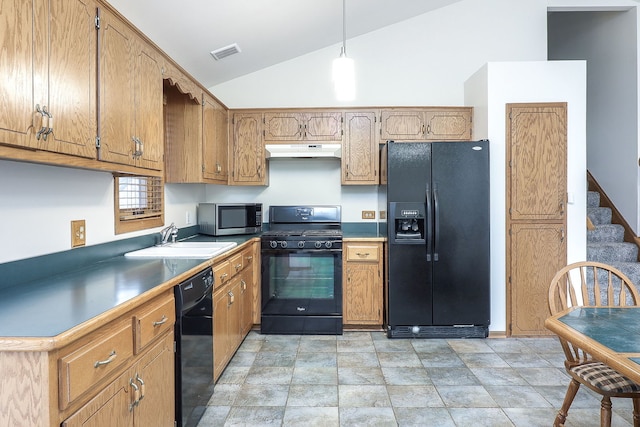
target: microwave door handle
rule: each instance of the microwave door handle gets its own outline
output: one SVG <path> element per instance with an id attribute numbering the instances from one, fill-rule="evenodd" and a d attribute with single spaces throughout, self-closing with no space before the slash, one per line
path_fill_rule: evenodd
<path id="1" fill-rule="evenodd" d="M 426 238 L 425 242 L 426 246 L 426 253 L 427 261 L 430 262 L 432 258 L 431 250 L 432 246 L 432 222 L 431 199 L 431 190 L 428 182 L 426 184 L 425 200 L 426 204 L 426 222 L 425 226 Z"/>

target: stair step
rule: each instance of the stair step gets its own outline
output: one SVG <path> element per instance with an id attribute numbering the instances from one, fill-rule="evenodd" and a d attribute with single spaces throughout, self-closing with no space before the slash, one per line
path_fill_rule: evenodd
<path id="1" fill-rule="evenodd" d="M 587 243 L 587 260 L 593 261 L 597 261 L 609 264 L 613 262 L 637 262 L 638 252 L 638 248 L 634 243 L 624 242 L 613 243 L 609 242 L 605 242 L 601 243 Z"/>
<path id="2" fill-rule="evenodd" d="M 587 230 L 587 242 L 592 243 L 615 242 L 622 242 L 624 239 L 624 227 L 619 224 L 604 224 L 602 225 L 597 225 L 594 230 Z"/>
<path id="3" fill-rule="evenodd" d="M 592 208 L 599 207 L 600 205 L 600 193 L 595 191 L 588 191 L 587 194 L 587 208 Z"/>
<path id="4" fill-rule="evenodd" d="M 611 224 L 612 213 L 611 208 L 605 207 L 599 207 L 595 208 L 587 208 L 587 214 L 593 223 L 594 225 Z"/>
<path id="5" fill-rule="evenodd" d="M 609 265 L 611 265 L 623 272 L 626 276 L 627 275 L 636 287 L 640 286 L 640 262 L 613 262 Z"/>

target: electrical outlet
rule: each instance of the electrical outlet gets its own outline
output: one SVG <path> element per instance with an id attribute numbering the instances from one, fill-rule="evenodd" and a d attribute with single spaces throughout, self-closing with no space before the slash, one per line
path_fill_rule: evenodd
<path id="1" fill-rule="evenodd" d="M 185 214 L 185 219 L 186 225 L 190 225 L 191 223 L 191 218 L 190 211 L 186 211 Z"/>
<path id="2" fill-rule="evenodd" d="M 362 219 L 375 219 L 375 211 L 365 210 L 363 210 L 362 213 Z"/>
<path id="3" fill-rule="evenodd" d="M 386 212 L 385 210 L 381 210 L 380 213 L 380 219 L 386 219 Z"/>
<path id="4" fill-rule="evenodd" d="M 85 220 L 71 220 L 71 246 L 73 247 L 84 246 L 86 243 L 86 231 Z"/>

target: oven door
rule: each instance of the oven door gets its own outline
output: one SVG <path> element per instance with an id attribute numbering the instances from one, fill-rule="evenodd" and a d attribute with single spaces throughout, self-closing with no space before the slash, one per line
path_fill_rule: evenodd
<path id="1" fill-rule="evenodd" d="M 291 249 L 262 249 L 262 316 L 342 316 L 342 253 L 340 249 L 335 250 Z"/>

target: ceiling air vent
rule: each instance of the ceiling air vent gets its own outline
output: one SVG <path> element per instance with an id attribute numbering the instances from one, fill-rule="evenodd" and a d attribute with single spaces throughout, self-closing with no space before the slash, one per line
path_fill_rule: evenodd
<path id="1" fill-rule="evenodd" d="M 215 60 L 220 60 L 227 57 L 242 52 L 236 43 L 230 45 L 214 50 L 210 52 Z"/>

